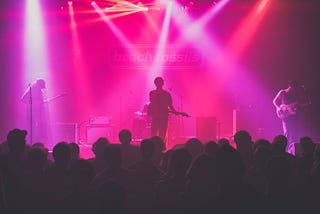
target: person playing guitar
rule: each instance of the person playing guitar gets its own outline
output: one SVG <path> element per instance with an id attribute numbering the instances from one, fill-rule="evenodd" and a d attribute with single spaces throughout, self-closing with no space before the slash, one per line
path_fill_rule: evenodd
<path id="1" fill-rule="evenodd" d="M 50 98 L 46 98 L 46 81 L 43 79 L 38 79 L 32 83 L 30 83 L 28 87 L 22 96 L 21 101 L 26 104 L 27 108 L 27 115 L 28 127 L 29 125 L 28 131 L 30 139 L 30 143 L 41 142 L 45 143 L 49 138 L 48 134 L 49 130 L 48 125 L 49 124 L 47 112 L 46 105 L 50 102 L 66 95 L 66 93 L 63 93 Z"/>
<path id="2" fill-rule="evenodd" d="M 159 77 L 155 77 L 154 83 L 156 87 L 156 89 L 151 91 L 149 94 L 149 98 L 150 102 L 148 105 L 147 113 L 151 118 L 151 135 L 153 136 L 157 136 L 161 137 L 166 143 L 166 136 L 168 125 L 168 119 L 169 113 L 178 114 L 185 116 L 188 116 L 185 113 L 176 111 L 173 105 L 171 94 L 167 91 L 163 89 L 164 82 L 163 78 Z"/>
<path id="3" fill-rule="evenodd" d="M 282 120 L 282 126 L 284 135 L 288 138 L 287 152 L 294 153 L 294 143 L 297 143 L 299 139 L 298 127 L 299 121 L 299 113 L 301 112 L 302 108 L 309 104 L 305 91 L 304 87 L 299 85 L 297 81 L 290 81 L 287 88 L 279 91 L 276 96 L 273 100 L 273 104 L 276 108 L 276 112 L 278 117 Z"/>

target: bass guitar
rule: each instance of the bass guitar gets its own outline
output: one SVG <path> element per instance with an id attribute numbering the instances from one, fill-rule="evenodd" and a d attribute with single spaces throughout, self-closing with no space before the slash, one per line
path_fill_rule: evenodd
<path id="1" fill-rule="evenodd" d="M 180 115 L 186 117 L 192 117 L 190 115 L 184 112 L 174 111 L 169 111 L 169 113 L 177 115 Z"/>
<path id="2" fill-rule="evenodd" d="M 280 105 L 280 106 L 276 111 L 278 118 L 283 119 L 284 119 L 290 116 L 296 115 L 301 109 L 310 104 L 301 104 L 297 102 L 295 102 L 288 104 L 284 104 Z"/>

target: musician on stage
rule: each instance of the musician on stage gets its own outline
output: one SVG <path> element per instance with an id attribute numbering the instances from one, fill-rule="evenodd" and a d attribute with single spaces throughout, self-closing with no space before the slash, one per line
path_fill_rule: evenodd
<path id="1" fill-rule="evenodd" d="M 156 87 L 156 89 L 151 91 L 149 95 L 150 102 L 148 108 L 148 115 L 151 116 L 152 120 L 151 125 L 151 132 L 152 136 L 157 136 L 161 137 L 166 143 L 166 136 L 168 125 L 168 121 L 169 111 L 173 112 L 177 112 L 176 111 L 173 105 L 172 100 L 171 94 L 167 91 L 163 89 L 164 82 L 163 78 L 159 77 L 155 77 L 154 83 Z"/>
<path id="2" fill-rule="evenodd" d="M 297 81 L 289 81 L 288 88 L 280 90 L 274 99 L 273 103 L 276 108 L 278 117 L 282 120 L 283 133 L 287 137 L 288 141 L 287 150 L 290 153 L 294 153 L 294 143 L 297 143 L 299 140 L 299 118 L 301 110 L 304 106 L 308 105 L 309 102 L 306 95 L 305 90 L 303 86 L 299 85 Z"/>
<path id="3" fill-rule="evenodd" d="M 30 138 L 31 143 L 38 142 L 42 142 L 45 140 L 46 132 L 46 127 L 45 102 L 46 98 L 45 95 L 46 83 L 44 79 L 39 79 L 34 82 L 30 84 L 23 95 L 21 99 L 27 106 L 27 119 L 29 128 Z"/>

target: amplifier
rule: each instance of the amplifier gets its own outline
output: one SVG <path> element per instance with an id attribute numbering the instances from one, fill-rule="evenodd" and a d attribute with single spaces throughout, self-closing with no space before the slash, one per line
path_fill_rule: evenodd
<path id="1" fill-rule="evenodd" d="M 53 128 L 53 139 L 55 143 L 62 141 L 71 142 L 78 142 L 78 124 L 76 123 L 56 123 L 54 127 Z"/>
<path id="2" fill-rule="evenodd" d="M 94 117 L 90 117 L 89 122 L 91 124 L 103 124 L 105 125 L 110 124 L 110 118 L 106 116 L 96 116 Z"/>
<path id="3" fill-rule="evenodd" d="M 110 142 L 114 141 L 114 130 L 112 126 L 106 125 L 88 124 L 86 127 L 86 143 L 90 145 L 94 143 L 96 141 L 101 137 L 107 138 Z"/>
<path id="4" fill-rule="evenodd" d="M 216 117 L 197 117 L 196 120 L 196 135 L 198 139 L 204 143 L 208 142 L 208 141 L 212 140 L 216 141 L 216 122 L 217 124 Z"/>

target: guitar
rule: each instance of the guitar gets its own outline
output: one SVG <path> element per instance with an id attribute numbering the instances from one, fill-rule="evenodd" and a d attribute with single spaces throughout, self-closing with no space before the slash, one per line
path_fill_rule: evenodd
<path id="1" fill-rule="evenodd" d="M 151 103 L 149 103 L 147 107 L 147 114 L 148 116 L 152 116 L 155 115 L 154 108 L 153 104 Z M 169 110 L 168 112 L 176 115 L 180 115 L 186 117 L 191 117 L 190 115 L 184 112 L 175 111 L 171 111 Z"/>
<path id="2" fill-rule="evenodd" d="M 44 103 L 48 103 L 52 101 L 61 97 L 63 97 L 67 95 L 67 93 L 65 92 L 60 94 L 59 94 L 55 96 L 48 98 L 44 100 Z"/>
<path id="3" fill-rule="evenodd" d="M 176 115 L 180 115 L 186 117 L 192 117 L 190 115 L 184 112 L 172 111 L 170 111 L 168 112 Z"/>
<path id="4" fill-rule="evenodd" d="M 310 104 L 301 104 L 297 102 L 295 102 L 288 104 L 284 104 L 280 105 L 280 106 L 276 111 L 278 118 L 283 119 L 284 119 L 290 116 L 296 115 L 301 109 Z"/>

